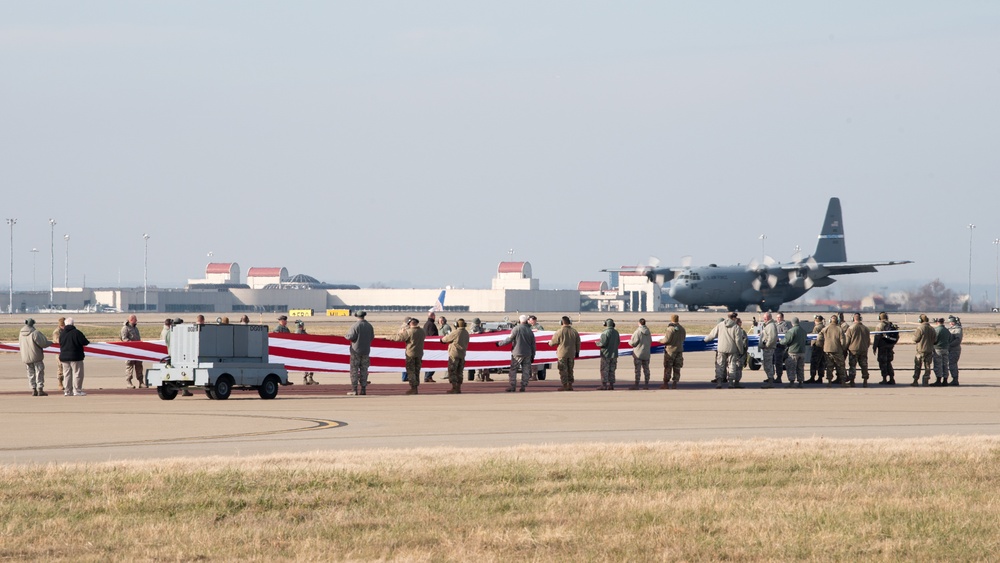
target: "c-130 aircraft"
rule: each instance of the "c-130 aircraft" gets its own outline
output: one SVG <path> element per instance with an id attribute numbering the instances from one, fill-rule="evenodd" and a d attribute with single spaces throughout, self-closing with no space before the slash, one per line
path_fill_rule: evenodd
<path id="1" fill-rule="evenodd" d="M 719 266 L 715 264 L 699 267 L 684 266 L 660 268 L 654 263 L 633 269 L 605 270 L 601 271 L 639 272 L 655 283 L 671 282 L 668 292 L 670 297 L 694 311 L 702 307 L 723 306 L 732 311 L 745 311 L 748 306 L 757 305 L 761 310 L 778 311 L 781 305 L 799 298 L 811 288 L 828 286 L 837 281 L 830 276 L 849 274 L 877 272 L 876 266 L 887 266 L 912 263 L 912 261 L 847 262 L 840 198 L 834 197 L 830 199 L 815 253 L 805 258 L 798 257 L 790 263 L 779 263 L 765 255 L 763 262 L 752 261 L 746 265 Z"/>

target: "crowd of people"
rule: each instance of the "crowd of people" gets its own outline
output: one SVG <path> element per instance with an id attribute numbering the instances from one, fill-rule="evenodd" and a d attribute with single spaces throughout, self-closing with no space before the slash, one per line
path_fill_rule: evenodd
<path id="1" fill-rule="evenodd" d="M 787 373 L 787 388 L 826 381 L 827 386 L 855 387 L 859 370 L 862 388 L 869 385 L 869 350 L 874 352 L 883 385 L 895 385 L 894 348 L 903 332 L 882 312 L 874 333 L 864 324 L 860 313 L 855 313 L 848 327 L 842 313 L 831 316 L 828 323 L 822 315 L 816 315 L 811 339 L 795 316 L 787 323 L 782 313 L 763 313 L 760 323 L 754 318 L 750 334 L 756 334 L 765 379 L 760 387 L 769 388 L 782 384 L 782 376 Z M 19 334 L 19 346 L 33 396 L 46 396 L 43 351 L 54 342 L 59 342 L 58 382 L 66 396 L 84 396 L 84 346 L 91 344 L 70 318 L 60 318 L 51 340 L 35 328 L 35 320 L 28 318 Z M 463 318 L 451 325 L 431 312 L 422 328 L 419 319 L 407 317 L 399 331 L 388 339 L 406 343 L 404 381 L 410 383 L 406 395 L 419 393 L 425 338 L 439 336 L 448 346 L 448 393 L 461 394 L 470 335 L 485 332 L 479 318 L 474 319 L 470 330 Z M 916 347 L 912 386 L 958 386 L 963 329 L 959 317 L 930 319 L 922 313 L 911 338 Z M 716 342 L 715 387 L 742 388 L 743 369 L 748 365 L 749 337 L 738 314 L 732 311 L 703 338 L 706 343 Z M 535 331 L 543 330 L 535 315 L 520 315 L 517 325 L 496 346 L 512 345 L 506 392 L 525 392 L 530 380 L 537 380 Z M 367 395 L 371 345 L 376 333 L 362 310 L 345 336 L 350 343 L 350 395 Z M 562 391 L 573 391 L 575 364 L 580 355 L 581 337 L 565 315 L 547 345 L 555 349 Z M 662 389 L 677 389 L 684 363 L 685 330 L 674 313 L 659 343 L 664 345 Z M 632 349 L 634 383 L 629 389 L 650 389 L 653 336 L 643 317 L 627 342 Z M 607 318 L 596 344 L 600 351 L 601 390 L 615 390 L 621 336 L 613 319 Z M 147 387 L 141 360 L 127 360 L 125 368 L 126 387 Z M 136 315 L 130 315 L 121 328 L 120 341 L 141 341 Z M 160 337 L 169 344 L 171 326 L 183 320 L 167 318 Z M 280 315 L 274 333 L 290 333 L 287 316 Z M 804 379 L 807 347 L 811 347 L 810 378 Z M 304 372 L 304 384 L 316 384 L 313 372 Z M 424 383 L 434 383 L 433 372 L 423 372 Z M 492 381 L 487 370 L 480 370 L 480 381 Z M 303 321 L 298 320 L 296 334 L 306 334 Z M 228 317 L 219 317 L 218 324 L 228 324 Z M 196 323 L 205 324 L 204 315 L 198 315 Z M 245 314 L 239 321 L 248 325 L 250 320 Z"/>

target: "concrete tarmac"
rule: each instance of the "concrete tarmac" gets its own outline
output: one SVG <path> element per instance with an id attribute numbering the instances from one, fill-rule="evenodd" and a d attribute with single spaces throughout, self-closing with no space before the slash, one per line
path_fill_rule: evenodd
<path id="1" fill-rule="evenodd" d="M 398 374 L 375 374 L 367 397 L 346 396 L 348 375 L 317 373 L 320 385 L 302 386 L 300 373 L 290 374 L 298 384 L 281 388 L 277 400 L 263 401 L 252 391 L 235 391 L 229 401 L 211 401 L 202 393 L 165 402 L 152 390 L 124 390 L 123 361 L 87 359 L 86 397 L 63 397 L 56 384 L 54 360 L 47 361 L 47 397 L 31 397 L 19 356 L 0 353 L 0 421 L 7 430 L 0 444 L 0 463 L 45 463 L 208 456 L 237 456 L 350 449 L 432 447 L 436 446 L 491 447 L 536 444 L 599 442 L 636 442 L 771 438 L 904 438 L 946 435 L 1000 435 L 1000 345 L 965 346 L 962 358 L 963 373 L 960 387 L 911 387 L 913 345 L 899 344 L 896 356 L 897 386 L 877 385 L 877 374 L 868 388 L 828 388 L 811 384 L 802 389 L 760 389 L 763 372 L 744 370 L 745 389 L 714 389 L 711 380 L 713 353 L 689 353 L 678 390 L 658 390 L 661 355 L 653 358 L 653 390 L 626 390 L 633 381 L 632 358 L 621 358 L 616 391 L 600 391 L 596 360 L 578 362 L 578 392 L 557 392 L 558 377 L 553 370 L 548 381 L 530 383 L 527 393 L 505 393 L 506 382 L 464 382 L 462 395 L 446 395 L 447 383 L 421 384 L 418 396 L 403 396 Z"/>

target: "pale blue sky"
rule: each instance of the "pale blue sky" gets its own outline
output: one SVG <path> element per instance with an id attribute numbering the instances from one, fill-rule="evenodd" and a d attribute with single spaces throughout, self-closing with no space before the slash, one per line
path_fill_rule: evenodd
<path id="1" fill-rule="evenodd" d="M 760 254 L 762 232 L 768 254 L 787 260 L 796 244 L 811 252 L 829 196 L 842 198 L 849 260 L 911 259 L 917 263 L 841 280 L 864 287 L 940 278 L 963 291 L 968 279 L 969 223 L 975 223 L 973 282 L 993 288 L 1000 166 L 1000 4 L 989 2 L 352 2 L 0 2 L 0 9 L 0 215 L 19 219 L 14 231 L 15 289 L 31 289 L 31 247 L 38 248 L 37 284 L 49 287 L 49 217 L 56 218 L 55 279 L 62 285 L 65 233 L 70 233 L 70 285 L 109 286 L 142 284 L 143 233 L 149 233 L 149 283 L 174 287 L 202 274 L 208 258 L 250 266 L 280 266 L 334 283 L 485 287 L 509 248 L 530 263 L 545 288 L 574 287 L 580 279 L 602 279 L 598 270 L 656 257 L 668 265 L 692 254 L 696 263 L 743 263 Z M 1 260 L 8 264 L 8 231 Z"/>

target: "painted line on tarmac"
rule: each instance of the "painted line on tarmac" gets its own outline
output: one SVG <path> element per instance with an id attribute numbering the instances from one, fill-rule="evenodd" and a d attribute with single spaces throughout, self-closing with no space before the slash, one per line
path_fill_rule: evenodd
<path id="1" fill-rule="evenodd" d="M 225 434 L 152 439 L 146 440 L 128 440 L 108 442 L 69 444 L 60 444 L 36 446 L 14 447 L 0 447 L 0 451 L 7 452 L 47 450 L 98 448 L 110 447 L 156 445 L 169 444 L 207 442 L 240 438 L 258 437 L 333 429 L 346 427 L 349 423 L 341 421 L 322 419 L 295 417 L 260 416 L 221 414 L 199 414 L 199 416 L 211 416 L 283 420 L 307 422 L 313 425 L 298 428 Z"/>

